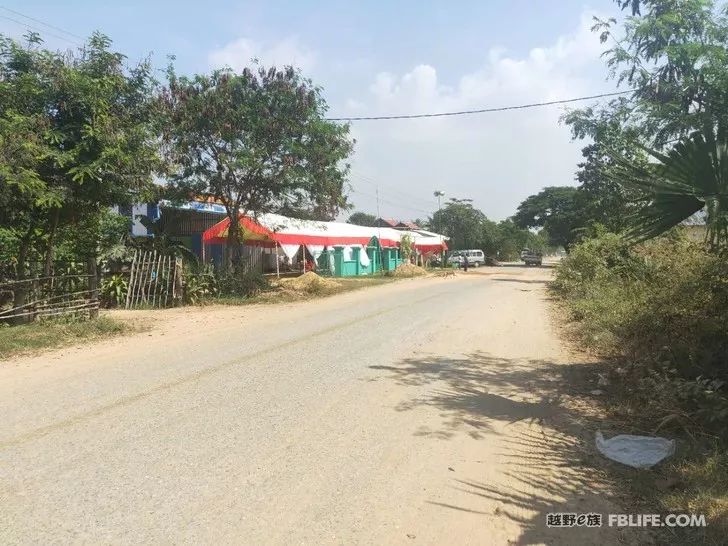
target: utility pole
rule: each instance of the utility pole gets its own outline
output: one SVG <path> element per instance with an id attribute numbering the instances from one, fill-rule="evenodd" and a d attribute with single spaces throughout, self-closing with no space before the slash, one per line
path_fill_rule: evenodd
<path id="1" fill-rule="evenodd" d="M 434 192 L 434 196 L 437 197 L 438 201 L 438 224 L 437 229 L 440 230 L 441 228 L 440 224 L 441 218 L 441 197 L 445 196 L 445 191 L 437 190 Z"/>
<path id="2" fill-rule="evenodd" d="M 434 193 L 438 200 L 438 221 L 437 232 L 440 236 L 441 242 L 443 241 L 443 238 L 441 226 L 442 219 L 441 218 L 441 199 L 445 194 L 445 192 L 437 189 Z M 444 252 L 445 251 L 441 250 L 440 257 L 441 268 L 444 266 Z"/>
<path id="3" fill-rule="evenodd" d="M 384 275 L 383 256 L 382 248 L 381 243 L 381 221 L 382 219 L 380 213 L 379 198 L 378 183 L 375 187 L 376 201 L 377 215 L 378 223 L 377 221 L 378 232 L 379 248 L 379 252 L 380 272 L 382 276 Z"/>

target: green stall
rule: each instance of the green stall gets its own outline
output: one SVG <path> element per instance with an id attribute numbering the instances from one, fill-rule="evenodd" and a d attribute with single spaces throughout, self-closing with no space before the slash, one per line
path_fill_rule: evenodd
<path id="1" fill-rule="evenodd" d="M 324 251 L 319 258 L 317 264 L 319 273 L 326 274 L 336 277 L 345 277 L 370 275 L 395 269 L 401 262 L 398 248 L 382 248 L 376 236 L 371 238 L 365 249 L 354 245 L 348 249 L 343 245 L 336 246 L 332 249 Z M 362 252 L 367 253 L 362 257 Z"/>

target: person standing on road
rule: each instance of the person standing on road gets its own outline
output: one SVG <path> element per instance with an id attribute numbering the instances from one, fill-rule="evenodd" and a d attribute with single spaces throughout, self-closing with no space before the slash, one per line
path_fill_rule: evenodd
<path id="1" fill-rule="evenodd" d="M 466 253 L 463 257 L 463 268 L 466 273 L 468 270 L 469 262 L 467 254 Z"/>

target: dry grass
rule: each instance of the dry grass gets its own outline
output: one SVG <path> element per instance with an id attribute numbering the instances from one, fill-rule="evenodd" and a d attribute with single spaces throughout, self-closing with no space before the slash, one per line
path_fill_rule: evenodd
<path id="1" fill-rule="evenodd" d="M 312 271 L 298 277 L 282 278 L 271 282 L 271 288 L 249 298 L 233 297 L 221 297 L 208 300 L 206 302 L 227 305 L 241 305 L 266 303 L 270 304 L 300 301 L 329 296 L 346 292 L 393 282 L 399 279 L 381 275 L 338 278 L 334 279 L 319 276 Z"/>
<path id="2" fill-rule="evenodd" d="M 309 271 L 298 277 L 290 279 L 281 279 L 279 284 L 282 289 L 301 293 L 309 295 L 324 295 L 338 291 L 340 285 L 336 280 L 322 277 L 313 272 Z"/>
<path id="3" fill-rule="evenodd" d="M 725 544 L 728 533 L 728 453 L 719 446 L 714 446 L 710 451 L 695 454 L 677 461 L 670 468 L 674 473 L 678 486 L 662 496 L 662 501 L 665 508 L 673 512 L 683 511 L 705 515 L 711 528 L 706 535 L 706 542 L 712 544 Z"/>
<path id="4" fill-rule="evenodd" d="M 398 278 L 408 278 L 427 275 L 428 274 L 427 270 L 419 266 L 406 262 L 401 264 L 394 270 L 387 273 L 388 276 Z"/>
<path id="5" fill-rule="evenodd" d="M 33 353 L 82 342 L 140 331 L 143 327 L 139 325 L 112 319 L 108 317 L 101 317 L 94 320 L 76 320 L 64 319 L 40 321 L 25 325 L 13 326 L 0 326 L 0 360 L 23 354 Z"/>

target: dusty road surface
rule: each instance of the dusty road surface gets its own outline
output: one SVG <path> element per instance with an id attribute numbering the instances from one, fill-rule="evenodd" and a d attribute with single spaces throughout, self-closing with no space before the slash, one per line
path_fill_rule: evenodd
<path id="1" fill-rule="evenodd" d="M 182 309 L 156 313 L 157 327 L 150 333 L 0 363 L 0 543 L 174 544 L 604 544 L 632 542 L 615 529 L 548 529 L 547 512 L 621 512 L 609 500 L 610 490 L 588 463 L 591 447 L 579 434 L 585 417 L 567 403 L 566 374 L 575 359 L 565 352 L 549 320 L 544 288 L 550 270 L 505 267 L 444 278 L 408 280 L 315 301 L 284 305 Z"/>

